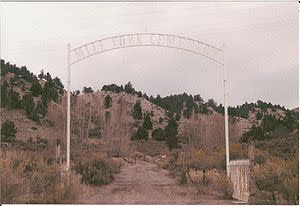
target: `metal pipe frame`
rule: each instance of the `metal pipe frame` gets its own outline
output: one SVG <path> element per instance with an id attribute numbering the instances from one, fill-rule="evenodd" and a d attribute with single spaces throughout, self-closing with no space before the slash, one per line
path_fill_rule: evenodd
<path id="1" fill-rule="evenodd" d="M 67 67 L 67 77 L 68 75 L 67 84 L 67 158 L 66 171 L 69 171 L 70 167 L 70 119 L 71 121 L 70 112 L 70 99 L 71 71 L 71 65 L 72 65 L 94 55 L 105 52 L 123 48 L 146 46 L 154 46 L 172 48 L 190 52 L 197 54 L 209 59 L 222 66 L 224 77 L 224 107 L 225 129 L 226 162 L 226 166 L 227 176 L 229 177 L 230 173 L 229 168 L 230 159 L 229 158 L 229 140 L 228 117 L 228 91 L 227 70 L 224 61 L 225 61 L 223 49 L 218 48 L 209 44 L 193 39 L 176 35 L 152 33 L 138 33 L 132 34 L 122 35 L 106 38 L 88 43 L 71 50 L 70 44 L 68 44 Z M 153 37 L 157 38 L 154 42 Z"/>

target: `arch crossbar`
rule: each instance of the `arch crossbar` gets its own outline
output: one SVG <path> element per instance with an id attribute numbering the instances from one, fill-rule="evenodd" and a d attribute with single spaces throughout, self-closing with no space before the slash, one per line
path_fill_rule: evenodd
<path id="1" fill-rule="evenodd" d="M 219 64 L 223 64 L 223 50 L 214 46 L 208 44 L 197 40 L 185 37 L 174 35 L 167 34 L 149 33 L 138 33 L 134 34 L 130 34 L 122 35 L 106 38 L 88 43 L 71 50 L 70 51 L 70 65 L 74 64 L 91 56 L 101 53 L 109 51 L 123 48 L 136 47 L 164 47 L 182 50 L 198 54 L 211 60 Z"/>

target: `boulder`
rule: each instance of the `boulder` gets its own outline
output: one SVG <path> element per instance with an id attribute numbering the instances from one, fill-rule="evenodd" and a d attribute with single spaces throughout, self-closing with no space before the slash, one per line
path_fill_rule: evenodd
<path id="1" fill-rule="evenodd" d="M 145 155 L 140 152 L 136 151 L 130 155 L 130 157 L 136 160 L 138 159 L 142 159 L 144 156 Z"/>

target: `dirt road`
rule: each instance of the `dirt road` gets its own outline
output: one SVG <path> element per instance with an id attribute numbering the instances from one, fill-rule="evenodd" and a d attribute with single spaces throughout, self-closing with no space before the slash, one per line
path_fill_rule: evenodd
<path id="1" fill-rule="evenodd" d="M 171 178 L 166 170 L 160 169 L 154 164 L 148 162 L 140 161 L 135 164 L 123 167 L 120 173 L 116 177 L 114 181 L 108 185 L 99 187 L 90 187 L 86 186 L 79 198 L 79 203 L 84 204 L 234 204 L 234 201 L 224 200 L 214 196 L 204 195 L 200 195 L 190 188 L 184 185 L 179 185 L 175 179 Z"/>

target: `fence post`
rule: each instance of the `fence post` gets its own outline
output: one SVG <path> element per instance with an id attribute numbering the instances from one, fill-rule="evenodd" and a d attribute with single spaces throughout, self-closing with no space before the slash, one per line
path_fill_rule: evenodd
<path id="1" fill-rule="evenodd" d="M 254 152 L 254 144 L 252 140 L 248 145 L 248 155 L 250 163 L 250 167 L 249 182 L 249 200 L 249 204 L 253 204 L 254 202 L 254 198 L 256 191 L 256 187 L 254 171 L 254 165 L 255 161 Z"/>
<path id="2" fill-rule="evenodd" d="M 60 168 L 61 166 L 61 144 L 60 139 L 57 139 L 56 142 L 56 149 L 55 153 L 56 159 L 56 163 L 58 163 Z"/>

